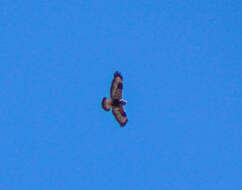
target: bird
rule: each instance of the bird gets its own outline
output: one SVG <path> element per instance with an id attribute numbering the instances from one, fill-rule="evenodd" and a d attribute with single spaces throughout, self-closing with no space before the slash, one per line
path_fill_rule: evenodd
<path id="1" fill-rule="evenodd" d="M 124 106 L 128 103 L 123 99 L 122 98 L 123 82 L 123 78 L 120 72 L 118 71 L 116 71 L 113 76 L 113 78 L 110 90 L 110 98 L 104 97 L 102 100 L 101 104 L 103 109 L 108 112 L 111 108 L 113 114 L 120 125 L 120 127 L 124 127 L 128 121 L 127 115 L 123 107 Z"/>

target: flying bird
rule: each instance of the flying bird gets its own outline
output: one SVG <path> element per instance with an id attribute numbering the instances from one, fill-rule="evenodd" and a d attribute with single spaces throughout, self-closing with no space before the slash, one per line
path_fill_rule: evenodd
<path id="1" fill-rule="evenodd" d="M 121 127 L 124 127 L 128 120 L 127 117 L 126 113 L 123 107 L 127 103 L 126 101 L 122 99 L 123 80 L 123 78 L 120 72 L 119 73 L 118 71 L 114 73 L 114 78 L 113 78 L 110 90 L 110 98 L 108 98 L 104 97 L 102 100 L 102 108 L 106 111 L 110 111 L 108 110 L 112 109 L 112 112 L 116 119 L 119 123 Z"/>

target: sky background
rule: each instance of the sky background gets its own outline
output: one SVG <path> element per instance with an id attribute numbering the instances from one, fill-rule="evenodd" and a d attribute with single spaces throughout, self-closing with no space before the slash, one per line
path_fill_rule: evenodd
<path id="1" fill-rule="evenodd" d="M 240 190 L 242 185 L 242 45 L 241 31 L 242 5 L 240 0 L 166 1 L 155 0 L 149 1 L 115 1 L 47 0 L 35 1 L 1 0 L 0 5 L 0 180 L 0 190 L 7 190 L 131 190 Z M 125 128 L 121 129 L 111 113 L 102 110 L 101 101 L 104 96 L 108 97 L 113 74 L 117 70 L 122 73 L 124 80 L 124 98 L 129 102 L 125 107 L 129 120 Z"/>

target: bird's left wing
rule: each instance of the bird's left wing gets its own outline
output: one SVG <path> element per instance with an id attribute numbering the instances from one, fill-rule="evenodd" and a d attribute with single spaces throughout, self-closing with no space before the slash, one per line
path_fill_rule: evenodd
<path id="1" fill-rule="evenodd" d="M 116 119 L 119 123 L 121 126 L 122 127 L 124 127 L 128 120 L 127 117 L 126 113 L 123 108 L 123 106 L 118 106 L 120 107 L 113 107 L 112 112 Z"/>

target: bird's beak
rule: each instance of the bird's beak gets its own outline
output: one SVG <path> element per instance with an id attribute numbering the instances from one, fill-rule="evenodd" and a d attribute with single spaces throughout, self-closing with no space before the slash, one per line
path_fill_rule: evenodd
<path id="1" fill-rule="evenodd" d="M 121 104 L 124 105 L 128 104 L 127 103 L 127 101 L 123 100 L 121 100 Z"/>

